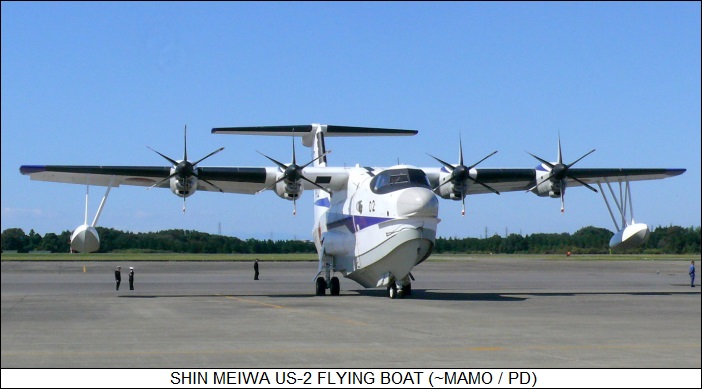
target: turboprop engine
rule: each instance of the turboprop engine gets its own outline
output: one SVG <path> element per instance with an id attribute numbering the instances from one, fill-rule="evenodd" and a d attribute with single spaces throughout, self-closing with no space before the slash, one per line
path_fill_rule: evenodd
<path id="1" fill-rule="evenodd" d="M 561 143 L 559 134 L 557 162 L 553 163 L 545 160 L 533 154 L 527 153 L 542 163 L 536 169 L 536 184 L 528 190 L 541 197 L 548 196 L 554 198 L 560 197 L 561 201 L 561 213 L 564 213 L 564 197 L 568 179 L 576 181 L 587 188 L 597 193 L 596 189 L 576 177 L 569 171 L 571 167 L 584 158 L 595 151 L 595 148 L 573 162 L 569 164 L 564 164 L 562 158 Z"/>
<path id="2" fill-rule="evenodd" d="M 301 195 L 303 191 L 302 184 L 303 180 L 328 193 L 330 193 L 327 189 L 310 180 L 303 175 L 303 170 L 314 162 L 330 153 L 331 149 L 302 166 L 296 164 L 296 158 L 294 138 L 293 136 L 292 149 L 292 163 L 286 165 L 262 153 L 259 153 L 277 165 L 282 172 L 282 176 L 271 185 L 256 193 L 260 193 L 264 191 L 275 187 L 276 194 L 283 199 L 292 200 L 294 206 L 293 215 L 296 215 L 296 201 Z"/>
<path id="3" fill-rule="evenodd" d="M 459 137 L 459 161 L 458 165 L 454 166 L 438 158 L 427 154 L 442 164 L 449 173 L 441 175 L 439 186 L 433 187 L 433 191 L 443 198 L 462 201 L 462 216 L 465 216 L 465 197 L 468 189 L 469 181 L 482 186 L 499 196 L 500 192 L 474 178 L 470 174 L 470 170 L 488 158 L 497 153 L 497 150 L 470 166 L 465 166 L 464 164 L 461 139 Z"/>
<path id="4" fill-rule="evenodd" d="M 535 194 L 540 197 L 560 198 L 562 190 L 562 186 L 565 186 L 566 181 L 555 181 L 557 182 L 550 181 L 546 181 L 531 189 L 531 192 Z"/>
<path id="5" fill-rule="evenodd" d="M 183 213 L 185 213 L 185 199 L 195 193 L 197 189 L 199 176 L 196 165 L 213 155 L 223 150 L 223 147 L 216 150 L 195 162 L 190 162 L 187 158 L 187 125 L 184 129 L 184 155 L 182 160 L 177 161 L 149 147 L 149 149 L 158 154 L 172 164 L 169 176 L 151 186 L 151 188 L 158 186 L 164 182 L 169 180 L 169 187 L 174 194 L 184 199 L 183 208 Z M 210 185 L 222 193 L 222 189 L 206 179 L 201 180 Z"/>

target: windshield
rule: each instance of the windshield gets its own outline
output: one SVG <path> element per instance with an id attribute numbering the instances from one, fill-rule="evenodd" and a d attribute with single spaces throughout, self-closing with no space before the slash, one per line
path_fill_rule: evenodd
<path id="1" fill-rule="evenodd" d="M 370 186 L 372 191 L 379 194 L 386 193 L 400 189 L 411 187 L 425 187 L 430 188 L 426 175 L 421 169 L 411 169 L 405 168 L 403 169 L 394 169 L 386 170 L 375 176 L 371 181 Z"/>

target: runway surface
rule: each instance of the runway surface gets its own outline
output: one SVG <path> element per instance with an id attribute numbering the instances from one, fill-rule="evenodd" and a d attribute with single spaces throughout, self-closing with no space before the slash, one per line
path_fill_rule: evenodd
<path id="1" fill-rule="evenodd" d="M 314 296 L 313 278 L 317 270 L 317 262 L 261 262 L 261 281 L 254 281 L 252 262 L 138 262 L 134 263 L 64 262 L 2 262 L 2 368 L 491 368 L 701 368 L 701 309 L 699 281 L 691 289 L 687 272 L 688 261 L 564 261 L 518 258 L 466 258 L 458 260 L 432 260 L 415 267 L 412 298 L 389 300 L 384 289 L 364 289 L 354 282 L 341 278 L 341 296 Z M 128 266 L 136 266 L 135 290 L 128 290 Z M 115 291 L 114 267 L 122 265 L 122 286 Z"/>

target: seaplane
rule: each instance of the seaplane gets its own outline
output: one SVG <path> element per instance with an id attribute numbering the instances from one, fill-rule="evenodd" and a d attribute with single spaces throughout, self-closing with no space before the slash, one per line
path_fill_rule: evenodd
<path id="1" fill-rule="evenodd" d="M 22 165 L 19 172 L 33 180 L 87 185 L 85 223 L 75 229 L 71 237 L 71 251 L 84 253 L 98 251 L 100 243 L 96 225 L 110 190 L 123 184 L 150 188 L 168 188 L 184 201 L 198 190 L 252 195 L 272 190 L 281 198 L 292 201 L 295 215 L 297 201 L 305 191 L 312 191 L 314 218 L 312 237 L 318 253 L 318 271 L 312 278 L 316 295 L 340 295 L 339 275 L 352 280 L 366 288 L 386 288 L 388 297 L 393 299 L 412 295 L 412 269 L 427 259 L 434 249 L 439 219 L 439 200 L 462 201 L 462 214 L 465 215 L 465 199 L 468 195 L 523 191 L 542 197 L 560 198 L 563 213 L 566 188 L 581 186 L 602 195 L 617 230 L 610 242 L 611 249 L 629 249 L 643 244 L 650 233 L 648 225 L 634 222 L 630 182 L 663 179 L 683 174 L 687 169 L 675 168 L 579 168 L 573 166 L 596 150 L 591 151 L 570 163 L 563 163 L 559 134 L 557 161 L 549 161 L 530 153 L 539 163 L 535 168 L 478 168 L 479 164 L 494 155 L 496 151 L 470 165 L 464 164 L 462 144 L 459 137 L 459 157 L 457 163 L 450 163 L 431 155 L 439 164 L 433 167 L 418 167 L 403 164 L 389 167 L 336 167 L 328 165 L 327 137 L 410 136 L 418 134 L 416 130 L 311 124 L 300 125 L 212 128 L 211 134 L 261 135 L 289 137 L 293 140 L 291 162 L 284 163 L 258 151 L 276 166 L 266 167 L 199 167 L 199 163 L 224 149 L 220 148 L 193 163 L 187 159 L 187 142 L 182 160 L 175 160 L 153 150 L 169 162 L 170 166 L 112 166 Z M 89 225 L 87 205 L 90 186 L 104 186 L 106 190 L 94 219 Z M 301 165 L 296 161 L 295 142 L 297 138 L 312 151 L 312 159 Z M 602 185 L 609 188 L 613 204 L 607 198 Z M 619 187 L 617 196 L 612 185 Z"/>

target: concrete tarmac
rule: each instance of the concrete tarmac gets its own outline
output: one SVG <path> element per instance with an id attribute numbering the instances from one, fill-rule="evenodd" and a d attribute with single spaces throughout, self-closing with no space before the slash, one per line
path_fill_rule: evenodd
<path id="1" fill-rule="evenodd" d="M 384 289 L 364 289 L 352 281 L 341 278 L 341 296 L 314 296 L 313 278 L 317 270 L 317 262 L 260 262 L 261 279 L 254 282 L 252 262 L 2 262 L 1 368 L 439 368 L 701 368 L 701 309 L 699 281 L 691 289 L 687 272 L 689 260 L 621 261 L 566 261 L 511 257 L 474 259 L 469 257 L 451 260 L 430 260 L 414 269 L 413 297 L 391 300 Z M 115 291 L 114 268 L 122 265 L 122 283 L 119 291 Z M 128 267 L 135 266 L 135 290 L 129 290 Z"/>

